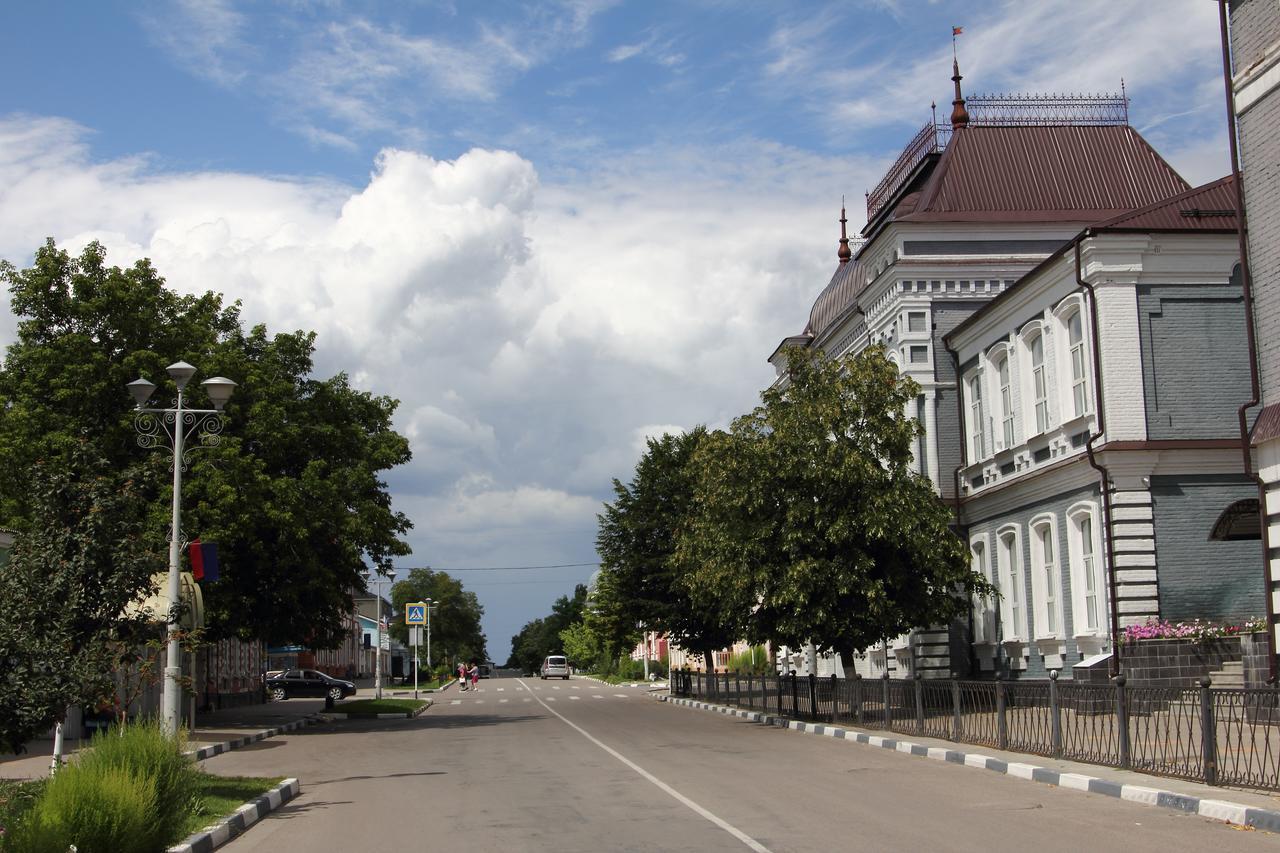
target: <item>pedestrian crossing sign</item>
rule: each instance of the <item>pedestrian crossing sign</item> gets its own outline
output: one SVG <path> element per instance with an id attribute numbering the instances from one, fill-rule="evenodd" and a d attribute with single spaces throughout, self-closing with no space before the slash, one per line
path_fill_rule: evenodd
<path id="1" fill-rule="evenodd" d="M 405 621 L 407 626 L 420 626 L 425 625 L 426 615 L 426 602 L 419 602 L 417 603 L 411 603 L 406 605 L 406 616 Z"/>

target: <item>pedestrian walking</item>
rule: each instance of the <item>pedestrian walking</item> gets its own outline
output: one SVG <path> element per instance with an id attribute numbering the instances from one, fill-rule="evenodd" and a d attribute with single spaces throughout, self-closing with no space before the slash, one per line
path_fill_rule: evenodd
<path id="1" fill-rule="evenodd" d="M 474 660 L 470 665 L 468 672 L 471 682 L 471 688 L 478 691 L 479 670 Z"/>
<path id="2" fill-rule="evenodd" d="M 458 681 L 461 691 L 466 691 L 467 687 L 468 673 L 466 663 L 459 663 L 458 668 Z"/>

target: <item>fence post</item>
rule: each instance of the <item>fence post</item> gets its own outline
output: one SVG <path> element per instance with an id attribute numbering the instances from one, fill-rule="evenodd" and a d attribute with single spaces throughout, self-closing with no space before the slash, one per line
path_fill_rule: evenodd
<path id="1" fill-rule="evenodd" d="M 923 682 L 921 673 L 915 672 L 913 676 L 914 682 L 915 706 L 917 733 L 923 736 L 924 730 Z"/>
<path id="2" fill-rule="evenodd" d="M 777 694 L 777 707 L 778 715 L 782 717 L 783 709 L 783 689 L 784 676 L 778 673 L 777 678 L 778 689 Z"/>
<path id="3" fill-rule="evenodd" d="M 1062 752 L 1062 725 L 1058 678 L 1059 678 L 1059 670 L 1055 669 L 1049 672 L 1050 682 L 1049 689 L 1051 720 L 1052 755 L 1056 758 L 1061 758 Z"/>
<path id="4" fill-rule="evenodd" d="M 997 722 L 997 748 L 1006 750 L 1008 743 L 1008 735 L 1006 711 L 1006 699 L 1005 684 L 1003 680 L 1003 673 L 996 672 L 996 700 Z"/>
<path id="5" fill-rule="evenodd" d="M 952 692 L 953 710 L 952 733 L 952 740 L 958 742 L 961 740 L 963 734 L 962 725 L 962 708 L 960 683 L 959 679 L 952 679 Z"/>
<path id="6" fill-rule="evenodd" d="M 886 670 L 882 677 L 883 713 L 883 727 L 887 730 L 891 728 L 890 688 L 889 674 L 886 666 Z"/>
<path id="7" fill-rule="evenodd" d="M 1115 686 L 1115 702 L 1117 726 L 1117 740 L 1119 751 L 1120 768 L 1128 769 L 1131 765 L 1128 714 L 1125 690 L 1126 676 L 1121 673 L 1113 679 Z"/>
<path id="8" fill-rule="evenodd" d="M 832 709 L 830 719 L 832 723 L 836 722 L 838 715 L 839 696 L 838 689 L 838 681 L 837 677 L 833 672 L 830 677 L 830 681 L 831 685 L 830 694 L 832 705 Z"/>
<path id="9" fill-rule="evenodd" d="M 791 711 L 793 717 L 799 717 L 798 702 L 798 687 L 797 674 L 793 669 L 790 674 L 791 688 Z"/>
<path id="10" fill-rule="evenodd" d="M 740 670 L 735 670 L 735 704 L 739 706 L 742 704 L 741 697 L 741 685 Z"/>
<path id="11" fill-rule="evenodd" d="M 1211 679 L 1207 675 L 1199 681 L 1200 689 L 1202 756 L 1204 780 L 1206 784 L 1213 785 L 1218 784 L 1218 769 L 1217 765 L 1215 709 L 1211 689 Z"/>
<path id="12" fill-rule="evenodd" d="M 817 715 L 816 673 L 811 671 L 808 675 L 809 705 L 810 718 L 816 720 Z"/>
<path id="13" fill-rule="evenodd" d="M 747 708 L 754 710 L 754 699 L 753 680 L 754 672 L 749 670 L 748 675 Z"/>
<path id="14" fill-rule="evenodd" d="M 855 672 L 852 679 L 851 713 L 856 724 L 862 724 L 862 677 L 859 673 Z"/>

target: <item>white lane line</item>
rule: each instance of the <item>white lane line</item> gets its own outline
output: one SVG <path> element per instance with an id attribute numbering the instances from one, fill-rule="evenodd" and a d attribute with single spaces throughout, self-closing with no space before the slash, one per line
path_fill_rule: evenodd
<path id="1" fill-rule="evenodd" d="M 509 702 L 509 699 L 504 698 L 497 701 L 501 704 Z"/>
<path id="2" fill-rule="evenodd" d="M 552 689 L 555 690 L 559 690 L 562 688 L 559 686 L 552 686 Z"/>
<path id="3" fill-rule="evenodd" d="M 594 694 L 592 698 L 597 699 L 603 699 L 606 698 L 602 695 L 598 694 Z"/>
<path id="4" fill-rule="evenodd" d="M 666 793 L 718 827 L 730 834 L 756 853 L 772 853 L 769 849 L 751 837 L 682 794 L 620 753 L 596 738 L 584 729 L 549 707 L 540 697 L 535 697 L 548 711 L 590 741 Z"/>
<path id="5" fill-rule="evenodd" d="M 576 690 L 582 689 L 578 686 L 573 686 L 569 689 Z"/>
<path id="6" fill-rule="evenodd" d="M 552 702 L 556 701 L 556 697 L 547 697 L 549 698 L 545 701 Z M 539 699 L 537 700 L 540 702 L 543 700 Z"/>
<path id="7" fill-rule="evenodd" d="M 458 705 L 462 703 L 462 700 L 454 699 L 455 700 L 451 700 L 450 704 L 453 705 Z"/>
<path id="8" fill-rule="evenodd" d="M 473 704 L 484 704 L 485 700 L 481 699 L 478 699 L 474 700 Z"/>
<path id="9" fill-rule="evenodd" d="M 495 689 L 497 689 L 497 692 L 502 692 L 506 689 L 502 687 L 499 687 Z"/>
<path id="10" fill-rule="evenodd" d="M 612 695 L 615 697 L 620 698 L 629 698 L 628 694 L 617 693 Z"/>
<path id="11" fill-rule="evenodd" d="M 531 702 L 532 700 L 531 698 L 527 697 L 526 697 L 522 699 L 522 702 L 527 703 Z"/>
<path id="12" fill-rule="evenodd" d="M 570 696 L 569 699 L 575 701 L 577 701 L 581 699 L 581 697 L 577 696 Z"/>

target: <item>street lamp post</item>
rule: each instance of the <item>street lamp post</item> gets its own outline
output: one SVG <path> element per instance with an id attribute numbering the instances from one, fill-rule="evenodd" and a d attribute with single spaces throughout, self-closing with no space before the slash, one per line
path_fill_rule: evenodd
<path id="1" fill-rule="evenodd" d="M 139 445 L 145 448 L 167 445 L 172 451 L 173 486 L 168 576 L 167 654 L 164 675 L 161 721 L 168 734 L 175 734 L 179 729 L 181 698 L 180 682 L 180 608 L 181 502 L 182 474 L 187 465 L 186 439 L 198 431 L 196 448 L 217 446 L 224 425 L 222 410 L 237 384 L 226 377 L 215 377 L 200 383 L 215 408 L 209 410 L 184 407 L 184 391 L 197 369 L 188 363 L 179 361 L 166 368 L 178 391 L 173 408 L 147 408 L 146 404 L 157 387 L 143 376 L 126 386 L 138 405 L 134 423 Z"/>

